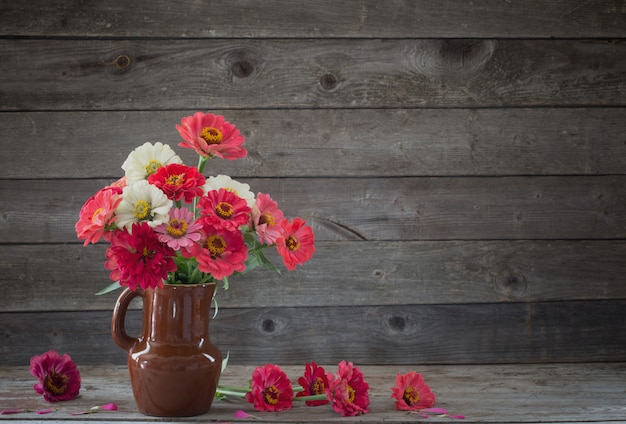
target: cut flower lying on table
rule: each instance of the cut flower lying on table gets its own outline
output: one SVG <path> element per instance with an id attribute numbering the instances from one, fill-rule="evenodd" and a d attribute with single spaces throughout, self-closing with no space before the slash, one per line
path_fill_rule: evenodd
<path id="1" fill-rule="evenodd" d="M 308 406 L 318 406 L 330 404 L 334 411 L 344 416 L 356 416 L 370 412 L 369 384 L 367 383 L 361 370 L 351 362 L 341 361 L 336 373 L 328 373 L 314 362 L 305 365 L 305 373 L 296 380 L 300 387 L 292 386 L 289 377 L 278 365 L 268 364 L 255 368 L 249 381 L 249 387 L 239 388 L 218 386 L 217 398 L 222 399 L 232 396 L 244 398 L 247 402 L 252 403 L 255 410 L 265 412 L 277 412 L 291 409 L 295 401 L 303 401 Z M 429 418 L 429 414 L 456 419 L 464 419 L 463 415 L 449 415 L 444 408 L 434 408 L 436 397 L 424 380 L 421 374 L 411 371 L 406 374 L 397 374 L 396 384 L 392 389 L 391 399 L 396 399 L 395 409 L 420 414 L 425 418 Z M 259 418 L 240 410 L 235 413 L 235 418 Z"/>
<path id="2" fill-rule="evenodd" d="M 287 219 L 269 194 L 251 192 L 249 186 L 223 175 L 206 178 L 202 173 L 209 158 L 233 160 L 245 157 L 248 151 L 243 147 L 244 138 L 236 127 L 220 116 L 198 112 L 181 120 L 181 124 L 176 127 L 183 140 L 178 146 L 195 150 L 199 155 L 198 167 L 186 166 L 170 146 L 159 142 L 142 144 L 131 153 L 123 164 L 124 177 L 98 191 L 82 206 L 79 219 L 75 226 L 78 238 L 84 241 L 84 245 L 98 242 L 101 238 L 109 242 L 105 264 L 114 283 L 100 293 L 124 286 L 132 289 L 161 287 L 165 284 L 197 284 L 221 282 L 227 289 L 229 276 L 241 274 L 259 266 L 279 271 L 264 255 L 263 249 L 274 246 L 287 269 L 292 270 L 310 259 L 315 251 L 313 229 L 301 218 Z"/>

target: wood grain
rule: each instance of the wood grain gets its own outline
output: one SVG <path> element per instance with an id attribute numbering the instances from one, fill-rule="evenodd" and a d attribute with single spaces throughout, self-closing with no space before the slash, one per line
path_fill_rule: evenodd
<path id="1" fill-rule="evenodd" d="M 208 175 L 225 174 L 235 177 L 347 177 L 561 175 L 626 174 L 625 112 L 619 108 L 558 108 L 514 109 L 356 109 L 344 110 L 313 109 L 299 110 L 218 110 L 212 112 L 223 115 L 244 133 L 249 154 L 246 159 L 235 161 L 212 160 L 207 167 Z M 195 153 L 177 146 L 181 139 L 175 128 L 183 117 L 190 115 L 192 111 L 33 112 L 0 113 L 0 123 L 3 133 L 0 143 L 3 153 L 0 157 L 1 178 L 12 179 L 53 178 L 117 178 L 122 174 L 121 165 L 131 151 L 147 141 L 169 143 L 187 164 L 196 164 Z"/>
<path id="2" fill-rule="evenodd" d="M 101 420 L 113 423 L 186 422 L 232 422 L 234 412 L 241 409 L 261 418 L 263 422 L 284 423 L 334 423 L 338 424 L 367 423 L 407 423 L 424 422 L 422 414 L 409 414 L 395 410 L 391 392 L 397 374 L 415 370 L 420 373 L 437 398 L 437 407 L 444 408 L 452 415 L 465 415 L 463 422 L 516 423 L 560 423 L 564 422 L 620 424 L 624 422 L 623 382 L 626 375 L 626 365 L 622 363 L 592 364 L 511 365 L 449 366 L 412 364 L 408 366 L 385 366 L 357 364 L 369 385 L 370 413 L 356 417 L 342 417 L 329 406 L 311 407 L 296 402 L 290 410 L 277 413 L 257 412 L 245 401 L 231 398 L 227 401 L 216 401 L 208 413 L 199 417 L 170 419 L 147 417 L 139 413 L 133 400 L 126 366 L 83 366 L 79 364 L 83 385 L 80 397 L 72 401 L 59 403 L 54 413 L 36 416 L 34 412 L 10 416 L 11 423 L 30 424 L 35 417 L 38 422 L 58 422 L 71 418 L 72 422 L 80 424 Z M 32 391 L 33 378 L 26 367 L 5 367 L 0 367 L 0 404 L 7 408 L 47 409 L 51 406 Z M 239 387 L 249 380 L 255 366 L 230 365 L 222 374 L 220 383 L 226 386 Z M 114 412 L 102 412 L 82 419 L 68 414 L 111 402 L 117 403 L 119 410 Z M 281 366 L 297 388 L 297 378 L 304 373 L 304 365 Z M 442 418 L 432 414 L 427 421 L 446 422 L 460 422 L 449 418 Z M 330 372 L 336 372 L 337 364 L 318 364 Z M 589 393 L 595 394 L 594 399 L 589 399 Z"/>
<path id="3" fill-rule="evenodd" d="M 594 40 L 453 40 L 431 39 L 357 40 L 97 40 L 62 40 L 0 39 L 3 58 L 0 62 L 0 111 L 51 110 L 128 110 L 290 108 L 382 108 L 590 106 L 623 106 L 626 101 L 626 44 Z"/>
<path id="4" fill-rule="evenodd" d="M 622 278 L 626 273 L 626 244 L 623 240 L 607 241 L 503 241 L 364 242 L 319 242 L 313 259 L 297 271 L 287 272 L 276 255 L 270 256 L 284 271 L 279 275 L 269 271 L 258 270 L 250 274 L 230 279 L 230 289 L 217 291 L 219 308 L 361 306 L 416 304 L 439 304 L 605 300 L 626 298 L 626 288 Z M 111 310 L 120 291 L 103 296 L 93 295 L 109 284 L 108 271 L 104 269 L 104 253 L 106 245 L 84 247 L 73 245 L 0 245 L 0 312 L 95 310 Z"/>
<path id="5" fill-rule="evenodd" d="M 240 308 L 222 309 L 211 325 L 211 339 L 224 352 L 230 352 L 232 363 L 239 364 L 267 363 L 298 364 L 308 360 L 323 363 L 336 363 L 344 359 L 364 364 L 463 364 L 620 361 L 626 354 L 626 300 L 605 301 L 426 305 L 354 306 L 342 307 Z M 28 362 L 30 356 L 52 349 L 69 353 L 75 360 L 85 364 L 112 363 L 125 364 L 125 355 L 112 342 L 110 332 L 111 310 L 105 311 L 0 313 L 0 331 L 2 364 L 15 365 Z M 139 334 L 140 311 L 128 311 L 128 334 Z"/>
<path id="6" fill-rule="evenodd" d="M 516 2 L 484 1 L 470 4 L 463 0 L 447 0 L 435 3 L 425 0 L 406 2 L 395 0 L 382 4 L 375 0 L 345 1 L 268 0 L 260 8 L 243 0 L 202 2 L 180 1 L 173 5 L 167 1 L 109 1 L 104 4 L 90 4 L 88 9 L 60 0 L 32 0 L 27 6 L 18 2 L 0 2 L 0 26 L 3 35 L 22 36 L 140 37 L 241 38 L 287 37 L 291 38 L 374 37 L 547 37 L 625 37 L 626 22 L 622 1 L 615 0 L 599 0 L 580 2 L 558 2 L 532 1 Z"/>
<path id="7" fill-rule="evenodd" d="M 254 179 L 246 180 L 255 192 L 270 193 L 288 217 L 301 216 L 313 226 L 318 240 L 460 240 L 515 239 L 608 239 L 623 238 L 626 234 L 626 194 L 623 189 L 626 180 L 624 176 L 575 177 L 365 178 Z M 0 180 L 0 209 L 3 213 L 0 228 L 4 243 L 64 243 L 77 241 L 74 228 L 81 206 L 91 195 L 112 181 L 95 180 Z"/>

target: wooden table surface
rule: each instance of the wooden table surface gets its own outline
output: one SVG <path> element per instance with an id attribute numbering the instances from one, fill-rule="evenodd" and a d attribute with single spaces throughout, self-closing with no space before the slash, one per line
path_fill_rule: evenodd
<path id="1" fill-rule="evenodd" d="M 504 365 L 434 365 L 414 367 L 406 366 L 360 366 L 370 387 L 370 413 L 356 417 L 342 417 L 329 406 L 309 407 L 297 401 L 291 410 L 276 413 L 256 412 L 251 405 L 240 399 L 225 401 L 216 400 L 208 413 L 197 417 L 170 419 L 147 417 L 138 412 L 133 399 L 126 368 L 119 366 L 93 366 L 79 367 L 82 378 L 81 395 L 75 400 L 53 404 L 47 403 L 33 391 L 34 378 L 29 374 L 28 367 L 0 367 L 0 410 L 25 408 L 34 411 L 8 415 L 0 415 L 0 419 L 18 423 L 71 421 L 77 423 L 91 421 L 102 421 L 115 423 L 180 422 L 223 422 L 246 421 L 234 417 L 236 411 L 242 410 L 257 417 L 247 420 L 282 423 L 309 423 L 318 422 L 333 423 L 378 422 L 407 423 L 420 421 L 439 422 L 540 423 L 626 423 L 626 363 L 584 363 L 580 364 Z M 405 373 L 413 369 L 421 373 L 437 397 L 437 407 L 446 409 L 449 415 L 464 415 L 462 420 L 430 414 L 429 419 L 420 414 L 396 411 L 390 394 L 397 372 Z M 220 384 L 241 387 L 249 378 L 255 366 L 230 366 L 224 371 Z M 87 415 L 71 415 L 72 412 L 84 411 L 94 406 L 113 402 L 119 406 L 117 411 L 104 411 Z M 283 368 L 294 382 L 303 371 L 301 366 L 284 366 Z M 33 412 L 51 407 L 59 408 L 42 416 Z M 335 370 L 336 366 L 325 366 L 327 371 Z"/>

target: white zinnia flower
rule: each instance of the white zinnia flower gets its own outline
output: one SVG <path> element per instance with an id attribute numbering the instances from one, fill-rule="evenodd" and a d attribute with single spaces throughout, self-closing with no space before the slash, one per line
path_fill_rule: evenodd
<path id="1" fill-rule="evenodd" d="M 245 200 L 251 209 L 255 203 L 255 194 L 250 190 L 250 186 L 248 184 L 239 182 L 226 175 L 218 175 L 216 176 L 207 178 L 203 188 L 205 195 L 208 191 L 217 190 L 223 188 L 235 194 Z"/>
<path id="2" fill-rule="evenodd" d="M 167 198 L 165 194 L 155 186 L 149 184 L 145 179 L 134 184 L 124 187 L 122 195 L 122 200 L 116 210 L 117 220 L 117 224 L 119 228 L 126 227 L 130 232 L 133 223 L 146 221 L 151 227 L 155 227 L 165 222 L 169 222 L 169 211 L 173 205 L 173 201 Z"/>
<path id="3" fill-rule="evenodd" d="M 129 185 L 139 181 L 144 180 L 162 166 L 174 163 L 181 164 L 183 160 L 171 149 L 169 145 L 158 142 L 153 145 L 147 142 L 132 151 L 122 165 L 127 181 Z"/>

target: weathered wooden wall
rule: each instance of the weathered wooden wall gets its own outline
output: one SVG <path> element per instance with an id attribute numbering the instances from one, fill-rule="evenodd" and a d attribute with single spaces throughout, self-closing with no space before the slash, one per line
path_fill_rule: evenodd
<path id="1" fill-rule="evenodd" d="M 79 363 L 123 363 L 126 355 L 110 341 L 110 316 L 116 295 L 93 296 L 110 281 L 103 265 L 104 244 L 84 248 L 73 231 L 81 204 L 97 189 L 121 175 L 120 165 L 131 150 L 148 140 L 170 143 L 188 163 L 193 156 L 179 148 L 175 124 L 198 109 L 223 114 L 245 133 L 249 157 L 238 162 L 210 162 L 207 174 L 227 173 L 250 184 L 253 190 L 271 193 L 289 216 L 301 215 L 315 227 L 318 243 L 315 258 L 294 273 L 256 272 L 231 284 L 231 291 L 219 293 L 221 311 L 212 325 L 213 340 L 238 363 L 328 363 L 346 359 L 362 364 L 626 361 L 626 0 L 504 2 L 500 1 L 300 1 L 82 1 L 36 0 L 25 3 L 0 1 L 0 364 L 24 364 L 33 355 L 52 348 L 71 354 Z M 138 311 L 132 311 L 129 327 L 137 329 Z"/>

